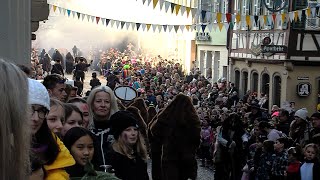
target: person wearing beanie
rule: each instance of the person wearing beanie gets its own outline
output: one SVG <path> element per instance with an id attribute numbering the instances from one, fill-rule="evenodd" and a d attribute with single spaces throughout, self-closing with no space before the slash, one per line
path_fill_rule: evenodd
<path id="1" fill-rule="evenodd" d="M 141 134 L 138 129 L 139 128 L 138 123 L 133 114 L 128 111 L 119 111 L 114 114 L 110 117 L 111 129 L 111 134 L 113 134 L 115 140 L 112 146 L 112 152 L 110 156 L 112 168 L 115 170 L 115 175 L 119 178 L 123 180 L 148 180 L 149 178 L 147 171 L 147 151 L 145 145 L 144 140 Z"/>
<path id="2" fill-rule="evenodd" d="M 310 141 L 310 136 L 311 126 L 308 120 L 307 113 L 308 115 L 308 112 L 306 108 L 302 108 L 302 109 L 297 110 L 294 115 L 295 120 L 290 124 L 290 130 L 289 135 L 293 140 L 294 142 L 298 143 L 303 146 Z"/>
<path id="3" fill-rule="evenodd" d="M 31 144 L 31 156 L 35 156 L 40 159 L 41 162 L 45 162 L 44 166 L 46 177 L 45 179 L 48 180 L 58 179 L 65 180 L 69 179 L 69 175 L 63 168 L 74 165 L 75 163 L 74 159 L 64 145 L 56 135 L 51 132 L 48 126 L 46 118 L 50 110 L 50 100 L 48 92 L 44 86 L 44 85 L 37 81 L 32 79 L 28 79 L 29 90 L 28 93 L 28 103 L 31 107 L 30 118 L 31 133 L 33 137 Z"/>

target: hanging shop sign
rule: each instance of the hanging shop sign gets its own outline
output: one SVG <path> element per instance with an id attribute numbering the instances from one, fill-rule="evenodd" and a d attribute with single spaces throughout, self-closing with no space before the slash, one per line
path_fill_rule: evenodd
<path id="1" fill-rule="evenodd" d="M 201 41 L 210 41 L 211 38 L 208 32 L 196 32 L 196 40 Z"/>
<path id="2" fill-rule="evenodd" d="M 306 97 L 310 95 L 311 93 L 311 84 L 307 82 L 302 82 L 304 83 L 299 83 L 297 86 L 297 92 L 298 96 L 302 97 Z"/>
<path id="3" fill-rule="evenodd" d="M 279 45 L 261 45 L 262 52 L 265 53 L 286 53 L 287 51 L 287 46 Z"/>

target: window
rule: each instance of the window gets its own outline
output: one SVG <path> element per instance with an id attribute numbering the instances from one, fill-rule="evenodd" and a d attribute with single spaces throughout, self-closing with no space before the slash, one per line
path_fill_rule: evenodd
<path id="1" fill-rule="evenodd" d="M 253 92 L 258 92 L 258 86 L 259 76 L 257 72 L 253 72 L 252 74 L 251 89 Z"/>
<path id="2" fill-rule="evenodd" d="M 281 98 L 281 77 L 279 75 L 275 75 L 273 81 L 273 104 L 278 105 L 280 108 Z"/>
<path id="3" fill-rule="evenodd" d="M 240 71 L 239 70 L 235 70 L 235 87 L 239 88 L 240 84 Z"/>
<path id="4" fill-rule="evenodd" d="M 242 73 L 242 90 L 244 93 L 247 92 L 248 88 L 248 72 L 244 71 Z"/>
<path id="5" fill-rule="evenodd" d="M 265 72 L 262 76 L 261 83 L 261 93 L 269 94 L 269 88 L 270 78 L 268 74 L 266 73 Z"/>

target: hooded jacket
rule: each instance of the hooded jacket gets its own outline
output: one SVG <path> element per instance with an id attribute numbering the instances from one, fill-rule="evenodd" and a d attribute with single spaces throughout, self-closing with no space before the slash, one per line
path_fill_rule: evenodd
<path id="1" fill-rule="evenodd" d="M 75 164 L 75 161 L 69 151 L 64 145 L 61 140 L 57 137 L 55 135 L 57 143 L 59 147 L 60 151 L 57 157 L 53 163 L 49 165 L 45 165 L 44 167 L 46 171 L 47 175 L 46 180 L 69 180 L 69 174 L 63 169 L 70 166 L 71 166 Z"/>

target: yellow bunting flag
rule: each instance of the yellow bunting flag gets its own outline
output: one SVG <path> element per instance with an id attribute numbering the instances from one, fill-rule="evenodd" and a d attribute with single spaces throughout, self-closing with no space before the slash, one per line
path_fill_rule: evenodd
<path id="1" fill-rule="evenodd" d="M 146 24 L 147 28 L 147 30 L 148 32 L 151 26 L 151 24 Z"/>
<path id="2" fill-rule="evenodd" d="M 251 19 L 250 15 L 246 15 L 246 22 L 249 27 L 251 27 Z"/>
<path id="3" fill-rule="evenodd" d="M 267 19 L 267 15 L 264 15 L 263 17 L 264 21 L 264 25 L 267 25 L 267 21 L 268 23 Z"/>
<path id="4" fill-rule="evenodd" d="M 186 7 L 187 17 L 189 17 L 190 12 L 191 8 L 190 7 Z"/>
<path id="5" fill-rule="evenodd" d="M 242 15 L 238 14 L 237 13 L 236 18 L 237 23 L 239 23 L 241 20 L 241 16 Z"/>
<path id="6" fill-rule="evenodd" d="M 53 11 L 55 12 L 57 8 L 57 6 L 53 5 Z"/>
<path id="7" fill-rule="evenodd" d="M 307 17 L 310 17 L 311 13 L 311 9 L 309 8 L 307 8 L 306 11 Z"/>
<path id="8" fill-rule="evenodd" d="M 282 15 L 281 13 L 282 22 L 284 22 L 286 18 L 286 14 L 284 12 Z"/>
<path id="9" fill-rule="evenodd" d="M 153 0 L 153 8 L 154 10 L 158 2 L 158 0 Z"/>
<path id="10" fill-rule="evenodd" d="M 185 26 L 188 31 L 189 31 L 191 26 L 189 25 L 187 25 Z"/>
<path id="11" fill-rule="evenodd" d="M 221 22 L 221 20 L 222 14 L 219 12 L 218 11 L 216 18 L 217 18 L 217 22 Z"/>
<path id="12" fill-rule="evenodd" d="M 298 11 L 294 11 L 294 20 L 297 21 L 298 17 Z"/>
<path id="13" fill-rule="evenodd" d="M 223 23 L 218 22 L 218 26 L 220 31 L 220 33 L 223 27 Z"/>
<path id="14" fill-rule="evenodd" d="M 179 11 L 181 7 L 182 6 L 177 4 L 175 7 L 176 13 L 177 16 L 179 13 Z"/>

